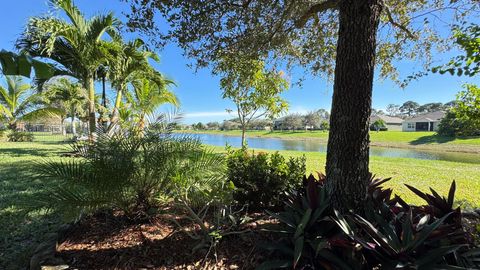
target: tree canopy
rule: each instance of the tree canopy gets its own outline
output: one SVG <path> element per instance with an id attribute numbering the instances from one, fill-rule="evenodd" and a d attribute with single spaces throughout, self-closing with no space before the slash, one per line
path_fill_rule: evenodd
<path id="1" fill-rule="evenodd" d="M 235 52 L 251 53 L 254 57 L 263 56 L 280 63 L 287 61 L 290 66 L 302 66 L 309 69 L 315 74 L 333 75 L 337 44 L 338 28 L 338 8 L 341 0 L 308 1 L 302 0 L 273 1 L 267 0 L 186 1 L 180 0 L 162 1 L 154 0 L 124 0 L 130 3 L 132 12 L 127 15 L 130 29 L 140 30 L 147 34 L 156 45 L 161 46 L 168 40 L 176 40 L 186 52 L 187 56 L 195 59 L 198 66 L 208 66 L 225 55 Z M 471 0 L 431 1 L 417 0 L 401 1 L 385 0 L 380 19 L 376 62 L 380 69 L 380 75 L 397 80 L 399 75 L 394 65 L 396 61 L 409 59 L 429 67 L 433 60 L 431 56 L 452 46 L 450 28 L 458 22 L 468 20 L 469 16 L 475 16 L 479 11 L 479 3 Z M 159 19 L 158 14 L 166 18 L 167 25 L 161 24 L 165 21 Z"/>

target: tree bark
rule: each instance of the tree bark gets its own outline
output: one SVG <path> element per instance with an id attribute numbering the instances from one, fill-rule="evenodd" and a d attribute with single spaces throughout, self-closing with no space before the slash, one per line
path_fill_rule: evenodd
<path id="1" fill-rule="evenodd" d="M 332 104 L 326 168 L 327 179 L 326 186 L 332 200 L 333 206 L 342 212 L 346 212 L 350 209 L 360 211 L 364 205 L 370 176 L 369 169 L 369 136 L 368 132 L 374 74 L 376 42 L 376 37 L 381 9 L 381 0 L 344 0 L 339 2 L 339 11 L 340 21 L 337 48 L 333 98 Z"/>
<path id="2" fill-rule="evenodd" d="M 242 138 L 241 136 L 242 144 L 242 148 L 246 147 L 246 126 L 244 123 L 242 126 Z"/>
<path id="3" fill-rule="evenodd" d="M 88 92 L 89 104 L 88 110 L 89 116 L 89 136 L 90 140 L 94 140 L 94 136 L 96 129 L 96 125 L 95 104 L 95 94 L 94 81 L 93 76 L 90 76 L 85 79 L 85 88 L 86 88 Z"/>

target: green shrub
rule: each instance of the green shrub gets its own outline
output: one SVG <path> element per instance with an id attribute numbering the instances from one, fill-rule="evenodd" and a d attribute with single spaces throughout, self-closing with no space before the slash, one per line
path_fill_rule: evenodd
<path id="1" fill-rule="evenodd" d="M 266 153 L 258 153 L 250 152 L 246 149 L 235 150 L 228 150 L 227 163 L 227 171 L 228 179 L 235 185 L 234 198 L 241 205 L 248 205 L 250 209 L 256 210 L 278 206 L 280 205 L 281 200 L 286 192 L 296 188 L 301 184 L 301 180 L 305 173 L 306 169 L 306 157 L 291 158 L 287 161 L 279 152 L 270 155 Z"/>
<path id="2" fill-rule="evenodd" d="M 473 121 L 472 119 L 459 117 L 453 111 L 449 111 L 441 121 L 440 120 L 438 134 L 445 136 L 475 136 L 480 135 L 480 127 L 477 121 Z"/>
<path id="3" fill-rule="evenodd" d="M 7 135 L 8 141 L 13 142 L 32 142 L 34 138 L 34 135 L 31 133 L 17 131 L 13 131 Z"/>

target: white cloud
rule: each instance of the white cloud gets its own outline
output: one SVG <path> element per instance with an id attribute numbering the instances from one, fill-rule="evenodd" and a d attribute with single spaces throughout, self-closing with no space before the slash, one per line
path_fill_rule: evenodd
<path id="1" fill-rule="evenodd" d="M 197 112 L 185 113 L 182 115 L 186 118 L 196 118 L 211 117 L 228 116 L 232 116 L 232 114 L 228 112 L 224 111 L 216 111 L 212 112 Z"/>

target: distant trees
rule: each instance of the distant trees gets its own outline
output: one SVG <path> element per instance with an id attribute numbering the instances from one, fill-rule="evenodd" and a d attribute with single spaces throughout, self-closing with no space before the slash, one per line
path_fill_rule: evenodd
<path id="1" fill-rule="evenodd" d="M 303 129 L 305 128 L 304 121 L 304 117 L 302 117 L 302 115 L 296 113 L 294 114 L 290 114 L 284 117 L 282 123 L 281 122 L 282 129 L 291 130 L 296 130 Z"/>
<path id="2" fill-rule="evenodd" d="M 216 130 L 220 128 L 220 124 L 217 122 L 208 122 L 206 125 L 207 128 L 211 130 Z"/>
<path id="3" fill-rule="evenodd" d="M 311 127 L 311 129 L 317 129 L 319 128 L 322 121 L 322 119 L 318 112 L 312 111 L 313 112 L 308 112 L 304 117 L 303 122 L 305 127 Z"/>
<path id="4" fill-rule="evenodd" d="M 395 104 L 389 104 L 386 109 L 388 115 L 391 116 L 398 116 L 400 112 L 400 106 Z"/>
<path id="5" fill-rule="evenodd" d="M 444 104 L 440 102 L 427 103 L 422 105 L 414 101 L 407 101 L 401 105 L 393 104 L 389 104 L 386 109 L 387 115 L 397 117 L 411 117 L 420 114 L 438 111 L 441 110 L 445 110 L 455 105 L 455 101 L 451 101 Z M 381 110 L 379 111 L 372 109 L 372 115 L 380 114 Z"/>
<path id="6" fill-rule="evenodd" d="M 404 115 L 408 117 L 411 117 L 416 114 L 418 109 L 420 105 L 416 102 L 412 101 L 408 101 L 403 104 L 403 105 L 399 107 L 400 112 Z"/>
<path id="7" fill-rule="evenodd" d="M 227 130 L 225 131 L 232 130 L 236 130 L 240 129 L 240 124 L 237 122 L 229 120 L 224 120 L 220 127 L 221 130 Z"/>
<path id="8" fill-rule="evenodd" d="M 419 106 L 417 110 L 417 113 L 425 113 L 432 112 L 445 109 L 444 108 L 444 106 L 442 103 L 439 102 L 435 103 L 429 103 L 422 105 Z"/>

